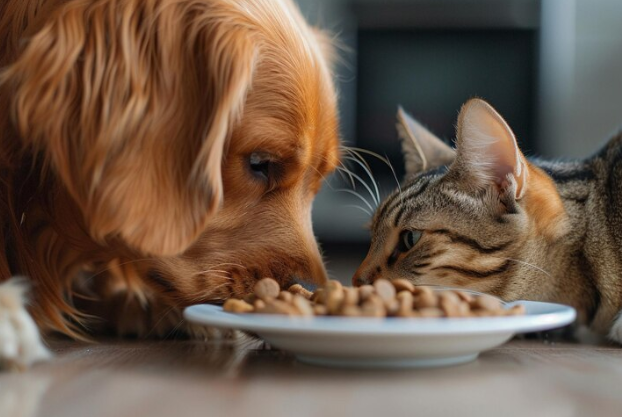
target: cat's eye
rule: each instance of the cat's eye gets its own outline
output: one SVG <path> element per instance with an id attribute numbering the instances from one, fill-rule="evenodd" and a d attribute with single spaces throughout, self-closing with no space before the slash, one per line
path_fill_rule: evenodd
<path id="1" fill-rule="evenodd" d="M 403 230 L 400 235 L 398 245 L 398 250 L 401 252 L 405 252 L 411 249 L 419 240 L 421 238 L 422 232 L 417 230 Z"/>
<path id="2" fill-rule="evenodd" d="M 249 160 L 249 166 L 252 173 L 257 177 L 263 180 L 268 180 L 270 176 L 270 170 L 272 161 L 270 155 L 263 152 L 255 152 L 250 155 Z"/>

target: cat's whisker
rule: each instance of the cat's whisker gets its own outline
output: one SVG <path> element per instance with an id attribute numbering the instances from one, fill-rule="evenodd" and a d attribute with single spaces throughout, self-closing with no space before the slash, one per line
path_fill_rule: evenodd
<path id="1" fill-rule="evenodd" d="M 349 180 L 349 185 L 353 188 L 351 189 L 356 189 L 356 183 L 354 180 L 354 173 L 344 165 L 342 163 L 341 165 L 336 167 L 336 171 L 340 174 L 343 181 L 346 182 Z M 347 181 L 344 175 L 347 175 Z"/>
<path id="2" fill-rule="evenodd" d="M 403 201 L 403 196 L 402 192 L 401 185 L 398 179 L 394 168 L 392 164 L 386 155 L 385 154 L 385 158 L 388 165 L 396 182 L 398 190 L 399 195 L 400 197 L 400 201 Z"/>
<path id="3" fill-rule="evenodd" d="M 345 148 L 345 150 L 350 156 L 345 158 L 355 162 L 360 165 L 367 174 L 372 182 L 374 186 L 376 193 L 376 200 L 378 205 L 381 199 L 378 186 L 376 181 L 372 173 L 371 167 L 363 156 L 353 148 Z"/>
<path id="4" fill-rule="evenodd" d="M 388 166 L 392 172 L 394 178 L 396 182 L 400 197 L 401 199 L 402 193 L 401 185 L 398 179 L 394 168 L 387 156 L 383 156 L 375 152 L 367 150 L 362 148 L 352 147 L 347 147 L 347 150 L 355 152 L 362 153 L 372 156 L 376 158 Z"/>
<path id="5" fill-rule="evenodd" d="M 551 275 L 549 272 L 535 265 L 525 261 L 517 259 L 502 257 L 493 257 L 500 260 L 505 260 L 522 264 L 540 272 L 550 277 Z"/>
<path id="6" fill-rule="evenodd" d="M 362 153 L 367 154 L 376 158 L 387 165 L 388 166 L 390 166 L 390 163 L 387 158 L 375 152 L 367 150 L 362 148 L 354 147 L 344 147 L 345 150 L 355 153 L 360 157 L 360 153 Z"/>
<path id="7" fill-rule="evenodd" d="M 371 171 L 371 168 L 365 159 L 357 152 L 362 150 L 365 154 L 367 151 L 358 148 L 345 146 L 342 146 L 341 149 L 342 150 L 348 153 L 348 155 L 353 156 L 357 158 Z"/>
<path id="8" fill-rule="evenodd" d="M 340 161 L 340 165 L 336 167 L 337 172 L 338 172 L 342 179 L 342 180 L 346 181 L 345 176 L 346 173 L 350 182 L 351 187 L 354 189 L 356 188 L 356 185 L 352 176 L 352 172 L 341 162 Z M 329 183 L 329 188 L 330 186 L 332 190 L 332 186 Z"/>
<path id="9" fill-rule="evenodd" d="M 346 152 L 350 155 L 343 158 L 354 162 L 360 166 L 367 175 L 371 181 L 373 185 L 376 192 L 375 196 L 376 206 L 380 205 L 380 190 L 378 189 L 378 185 L 372 173 L 371 168 L 363 156 L 355 151 L 348 149 Z"/>
<path id="10" fill-rule="evenodd" d="M 369 178 L 374 188 L 375 194 L 370 193 L 374 199 L 377 205 L 379 204 L 381 199 L 377 183 L 370 169 L 364 164 L 356 158 L 352 157 L 344 157 L 344 159 L 352 161 L 359 165 L 362 168 Z M 353 173 L 354 176 L 365 185 L 367 184 L 357 175 Z"/>
<path id="11" fill-rule="evenodd" d="M 378 194 L 374 194 L 370 187 L 367 184 L 360 176 L 354 173 L 350 174 L 359 181 L 367 190 L 376 206 L 380 203 L 379 195 Z M 345 159 L 353 160 L 354 161 L 358 163 L 363 167 L 365 166 L 359 163 L 361 162 L 359 162 L 354 159 L 346 157 Z M 373 183 L 373 184 L 377 192 L 377 187 L 375 183 Z M 373 181 L 373 177 L 369 174 L 372 179 L 372 183 Z"/>
<path id="12" fill-rule="evenodd" d="M 374 209 L 370 203 L 362 196 L 358 193 L 352 190 L 346 189 L 338 189 L 334 191 L 343 192 L 345 192 L 350 194 L 353 195 L 358 198 L 363 202 L 365 203 L 365 204 L 370 210 L 372 213 L 374 210 Z"/>
<path id="13" fill-rule="evenodd" d="M 356 208 L 362 211 L 367 215 L 370 217 L 372 217 L 372 213 L 364 208 L 356 205 L 345 205 L 344 207 L 352 208 Z"/>

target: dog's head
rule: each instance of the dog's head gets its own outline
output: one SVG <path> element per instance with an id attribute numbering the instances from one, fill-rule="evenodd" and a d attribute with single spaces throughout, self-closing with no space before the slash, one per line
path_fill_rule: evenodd
<path id="1" fill-rule="evenodd" d="M 252 0 L 49 0 L 40 2 L 36 17 L 27 25 L 25 46 L 2 74 L 1 83 L 11 88 L 15 125 L 26 146 L 42 156 L 82 214 L 90 237 L 104 246 L 121 243 L 139 255 L 153 260 L 143 272 L 154 284 L 185 299 L 196 298 L 202 289 L 221 282 L 234 294 L 247 290 L 254 279 L 272 275 L 284 282 L 292 277 L 326 279 L 310 222 L 311 204 L 323 178 L 338 163 L 336 98 L 326 57 L 328 47 L 319 33 L 308 27 L 289 1 Z M 233 275 L 236 285 L 228 285 Z"/>

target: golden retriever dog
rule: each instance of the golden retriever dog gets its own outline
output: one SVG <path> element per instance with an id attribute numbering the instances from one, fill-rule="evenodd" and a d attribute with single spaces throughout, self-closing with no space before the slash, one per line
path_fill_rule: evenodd
<path id="1" fill-rule="evenodd" d="M 0 3 L 0 215 L 0 360 L 23 368 L 49 355 L 40 338 L 54 331 L 76 338 L 87 338 L 104 329 L 141 336 L 165 336 L 178 328 L 193 336 L 201 333 L 181 321 L 180 311 L 189 304 L 218 301 L 248 293 L 259 278 L 274 277 L 285 287 L 295 280 L 323 283 L 327 277 L 311 225 L 311 203 L 324 178 L 339 161 L 336 96 L 329 66 L 330 39 L 307 25 L 292 2 L 284 0 L 6 0 Z"/>

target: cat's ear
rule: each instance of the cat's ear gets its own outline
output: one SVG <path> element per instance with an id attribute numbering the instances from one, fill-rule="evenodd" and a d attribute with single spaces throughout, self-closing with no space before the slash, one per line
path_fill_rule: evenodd
<path id="1" fill-rule="evenodd" d="M 406 174 L 408 176 L 441 166 L 451 164 L 455 158 L 455 151 L 429 131 L 399 107 L 397 117 L 397 129 L 401 142 L 405 162 Z"/>
<path id="2" fill-rule="evenodd" d="M 506 122 L 495 110 L 492 106 L 480 99 L 470 99 L 462 108 L 458 117 L 457 134 L 457 155 L 455 164 L 450 168 L 466 177 L 471 185 L 477 188 L 484 188 L 491 185 L 496 185 L 501 189 L 506 188 L 512 180 L 516 184 L 514 198 L 521 199 L 526 191 L 528 171 L 525 158 L 518 147 L 514 134 Z"/>

